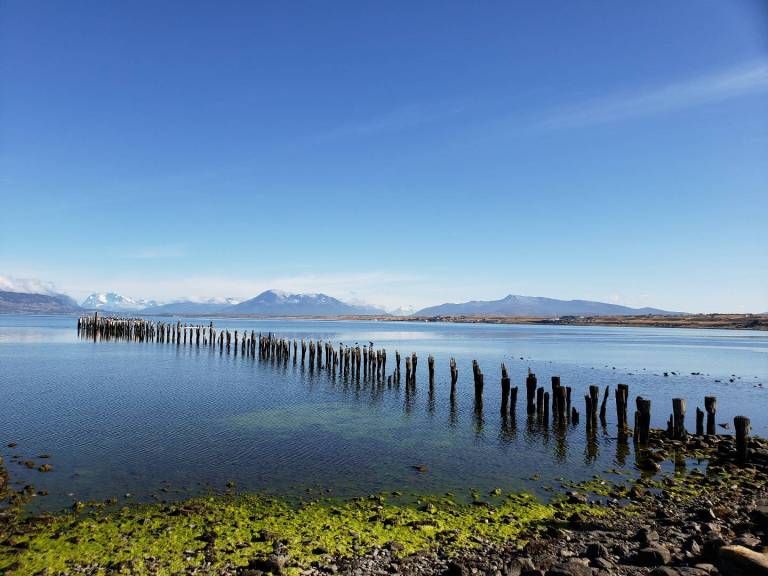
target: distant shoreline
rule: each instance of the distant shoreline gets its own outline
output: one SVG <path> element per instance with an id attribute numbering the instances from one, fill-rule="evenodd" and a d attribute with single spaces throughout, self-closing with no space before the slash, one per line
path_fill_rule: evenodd
<path id="1" fill-rule="evenodd" d="M 659 315 L 627 316 L 601 316 L 579 317 L 570 316 L 557 318 L 543 317 L 483 316 L 441 316 L 435 317 L 407 316 L 369 315 L 337 316 L 269 316 L 240 314 L 236 315 L 216 314 L 142 314 L 138 312 L 135 317 L 241 319 L 285 320 L 375 321 L 474 324 L 537 325 L 568 326 L 598 326 L 719 329 L 768 331 L 768 314 L 704 314 L 667 316 Z M 74 316 L 78 313 L 12 313 L 4 312 L 3 315 L 25 315 L 29 316 L 66 315 Z M 100 314 L 126 316 L 132 316 L 128 313 L 100 311 Z M 79 314 L 94 314 L 91 310 Z"/>

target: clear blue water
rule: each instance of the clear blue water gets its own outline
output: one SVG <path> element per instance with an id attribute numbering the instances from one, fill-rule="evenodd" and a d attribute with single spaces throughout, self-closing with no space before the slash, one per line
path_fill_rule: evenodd
<path id="1" fill-rule="evenodd" d="M 168 344 L 113 341 L 95 342 L 77 339 L 75 317 L 0 316 L 0 450 L 15 481 L 50 492 L 36 505 L 56 509 L 72 501 L 131 496 L 133 500 L 165 499 L 222 488 L 232 480 L 238 490 L 296 494 L 310 488 L 341 496 L 358 496 L 386 490 L 465 493 L 470 489 L 526 489 L 543 494 L 563 477 L 577 481 L 618 466 L 633 473 L 633 449 L 617 441 L 613 395 L 609 404 L 607 428 L 588 441 L 584 423 L 566 430 L 542 429 L 525 415 L 525 378 L 529 366 L 548 390 L 552 374 L 573 388 L 574 405 L 583 413 L 583 397 L 588 385 L 630 385 L 630 409 L 637 394 L 652 399 L 652 425 L 663 427 L 675 396 L 688 400 L 688 428 L 693 429 L 695 409 L 707 394 L 718 396 L 718 422 L 727 422 L 740 413 L 752 417 L 754 434 L 768 435 L 768 332 L 675 329 L 235 319 L 215 320 L 218 328 L 244 329 L 351 344 L 371 342 L 388 350 L 388 368 L 393 369 L 395 352 L 419 354 L 416 392 L 408 395 L 404 384 L 390 387 L 349 381 L 292 365 L 278 366 L 251 358 Z M 500 416 L 500 364 L 503 360 L 520 392 L 514 425 Z M 485 393 L 482 413 L 475 412 L 471 360 L 477 359 L 485 374 Z M 37 460 L 36 455 L 50 453 L 53 472 L 41 473 L 8 460 L 15 453 Z M 456 357 L 460 371 L 456 403 L 449 402 L 449 357 Z M 427 354 L 436 359 L 436 382 L 432 395 L 427 384 Z M 413 465 L 427 466 L 426 474 L 413 470 Z"/>

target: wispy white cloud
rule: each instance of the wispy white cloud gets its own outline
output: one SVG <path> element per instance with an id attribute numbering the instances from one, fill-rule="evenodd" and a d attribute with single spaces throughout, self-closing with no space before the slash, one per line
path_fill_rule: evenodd
<path id="1" fill-rule="evenodd" d="M 768 61 L 757 61 L 746 65 L 657 87 L 632 92 L 618 93 L 577 103 L 559 110 L 540 124 L 543 128 L 558 129 L 614 122 L 625 119 L 656 114 L 768 91 Z"/>
<path id="2" fill-rule="evenodd" d="M 27 293 L 40 294 L 56 294 L 58 291 L 53 283 L 31 278 L 17 278 L 10 276 L 6 276 L 0 275 L 0 291 Z"/>
<path id="3" fill-rule="evenodd" d="M 319 140 L 334 140 L 349 137 L 374 135 L 378 134 L 402 132 L 426 125 L 433 124 L 458 114 L 463 110 L 463 106 L 456 104 L 438 103 L 427 106 L 415 104 L 400 107 L 364 120 L 342 125 L 321 136 Z"/>

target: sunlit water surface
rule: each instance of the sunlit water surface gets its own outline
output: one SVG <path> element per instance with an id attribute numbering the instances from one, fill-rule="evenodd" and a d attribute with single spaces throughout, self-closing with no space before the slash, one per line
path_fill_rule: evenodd
<path id="1" fill-rule="evenodd" d="M 581 480 L 617 467 L 634 474 L 633 448 L 617 441 L 613 393 L 609 402 L 608 425 L 589 443 L 583 422 L 564 431 L 530 422 L 525 413 L 525 379 L 529 366 L 548 390 L 553 374 L 573 388 L 574 405 L 583 413 L 583 395 L 589 384 L 630 386 L 630 412 L 637 394 L 652 399 L 654 426 L 664 426 L 674 396 L 688 399 L 688 429 L 705 394 L 718 396 L 718 422 L 727 422 L 740 413 L 751 417 L 755 434 L 768 435 L 768 333 L 751 331 L 421 323 L 278 320 L 216 320 L 217 327 L 350 343 L 373 343 L 388 350 L 388 374 L 394 366 L 394 350 L 419 356 L 416 392 L 408 394 L 405 385 L 351 381 L 289 363 L 285 365 L 170 344 L 78 340 L 75 317 L 0 316 L 0 449 L 15 481 L 50 493 L 35 502 L 40 507 L 56 509 L 75 501 L 130 496 L 135 500 L 166 499 L 220 489 L 234 481 L 237 490 L 299 495 L 309 488 L 347 497 L 382 491 L 468 493 L 469 489 L 529 490 L 544 495 L 564 478 Z M 520 392 L 516 419 L 503 419 L 500 414 L 500 364 L 503 360 Z M 475 410 L 471 371 L 471 359 L 477 359 L 486 377 L 482 412 Z M 14 454 L 53 464 L 53 472 L 43 473 L 8 460 Z M 457 359 L 460 379 L 455 403 L 449 402 L 449 357 Z M 427 355 L 434 354 L 437 369 L 434 391 L 428 390 Z M 52 456 L 48 461 L 36 459 L 42 452 Z"/>

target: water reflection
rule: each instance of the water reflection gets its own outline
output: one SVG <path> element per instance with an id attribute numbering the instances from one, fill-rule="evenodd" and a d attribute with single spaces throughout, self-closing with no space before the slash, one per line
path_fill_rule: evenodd
<path id="1" fill-rule="evenodd" d="M 533 361 L 522 349 L 537 350 L 541 357 L 557 357 L 558 349 L 546 338 L 521 340 L 515 329 L 439 327 L 429 337 L 387 341 L 390 359 L 385 371 L 354 368 L 342 360 L 329 371 L 324 354 L 322 365 L 297 356 L 263 359 L 243 351 L 242 342 L 202 349 L 185 345 L 66 341 L 44 333 L 9 345 L 7 333 L 0 333 L 0 402 L 7 408 L 0 424 L 0 438 L 18 442 L 31 454 L 53 452 L 55 472 L 28 478 L 60 500 L 72 492 L 81 500 L 130 492 L 148 498 L 157 478 L 169 479 L 177 485 L 223 486 L 231 479 L 243 490 L 287 491 L 309 477 L 319 485 L 335 487 L 337 494 L 358 495 L 388 489 L 447 491 L 468 487 L 538 489 L 540 485 L 519 480 L 537 473 L 544 478 L 586 478 L 616 463 L 619 467 L 635 461 L 627 434 L 608 437 L 616 422 L 614 406 L 609 402 L 606 420 L 575 419 L 570 397 L 581 398 L 593 382 L 616 384 L 620 379 L 612 369 Z M 654 398 L 654 419 L 663 419 L 672 394 L 700 399 L 719 390 L 693 377 L 665 381 L 663 377 L 622 375 L 635 395 Z M 362 323 L 272 323 L 275 332 L 332 341 L 369 342 Z M 746 413 L 765 399 L 764 391 L 736 384 L 722 385 L 721 408 L 728 415 L 737 409 Z M 567 394 L 565 410 L 555 410 L 555 392 L 533 390 L 530 414 L 524 385 L 530 366 L 548 386 L 553 373 L 560 375 Z M 392 360 L 398 347 L 411 363 L 415 350 L 423 361 L 415 363 L 415 378 L 404 381 Z M 503 405 L 499 358 L 504 360 L 511 381 L 520 388 L 520 398 Z M 470 364 L 473 358 L 483 368 L 486 384 L 482 398 L 475 397 Z M 408 465 L 424 461 L 431 473 L 415 477 Z M 434 354 L 435 378 L 429 382 L 427 354 Z M 382 341 L 404 330 L 376 330 Z M 449 358 L 456 358 L 457 379 L 449 378 Z M 604 334 L 589 341 L 611 345 Z M 239 331 L 259 321 L 239 321 Z M 583 346 L 569 336 L 567 346 Z M 757 428 L 764 415 L 754 414 Z M 521 349 L 521 354 L 510 355 L 510 348 Z M 420 325 L 417 333 L 432 331 Z"/>

